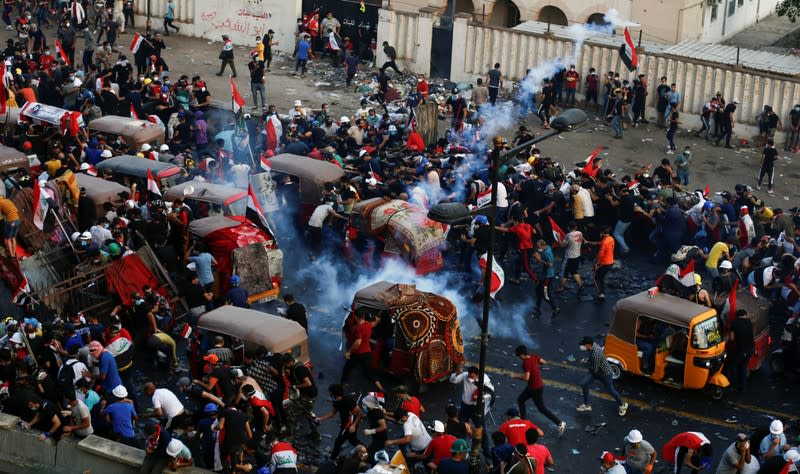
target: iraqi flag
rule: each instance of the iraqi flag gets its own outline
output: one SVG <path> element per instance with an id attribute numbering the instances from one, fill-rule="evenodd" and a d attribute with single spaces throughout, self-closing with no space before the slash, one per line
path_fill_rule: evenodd
<path id="1" fill-rule="evenodd" d="M 129 48 L 131 52 L 135 54 L 146 40 L 139 33 L 135 33 Z"/>
<path id="2" fill-rule="evenodd" d="M 621 59 L 630 72 L 634 71 L 638 68 L 639 64 L 638 58 L 634 44 L 630 35 L 629 31 L 626 26 L 624 30 L 624 42 L 620 48 L 620 55 Z"/>
<path id="3" fill-rule="evenodd" d="M 71 66 L 69 59 L 69 58 L 66 53 L 62 46 L 62 44 L 60 40 L 56 39 L 54 43 L 56 48 L 56 50 L 60 58 L 65 62 L 67 66 Z"/>
<path id="4" fill-rule="evenodd" d="M 409 110 L 409 114 L 407 123 L 407 127 L 411 132 L 416 131 L 417 127 L 417 124 L 415 112 L 415 107 L 410 107 Z"/>
<path id="5" fill-rule="evenodd" d="M 33 187 L 33 217 L 32 219 L 35 226 L 40 230 L 44 230 L 45 221 L 50 208 L 48 200 L 49 196 L 46 189 L 44 189 L 44 182 L 39 182 L 39 184 Z"/>
<path id="6" fill-rule="evenodd" d="M 277 149 L 278 145 L 278 136 L 274 121 L 273 121 L 271 116 L 266 122 L 265 126 L 266 138 L 266 145 L 267 149 L 273 151 Z"/>
<path id="7" fill-rule="evenodd" d="M 5 114 L 7 105 L 7 87 L 5 78 L 6 74 L 6 66 L 4 62 L 0 62 L 0 114 Z"/>
<path id="8" fill-rule="evenodd" d="M 275 236 L 270 227 L 262 211 L 258 200 L 252 187 L 252 183 L 248 187 L 247 207 L 246 208 L 245 217 L 255 225 L 267 233 L 274 238 Z"/>
<path id="9" fill-rule="evenodd" d="M 493 299 L 504 285 L 505 278 L 503 269 L 499 264 L 496 259 L 493 259 L 492 264 L 492 270 L 490 288 L 490 295 Z M 487 254 L 483 254 L 480 258 L 479 265 L 482 271 L 485 271 L 487 264 Z"/>
<path id="10" fill-rule="evenodd" d="M 240 94 L 232 76 L 230 76 L 230 82 L 232 94 L 232 108 L 234 112 L 238 114 L 244 106 L 245 102 Z"/>
<path id="11" fill-rule="evenodd" d="M 185 323 L 181 331 L 181 336 L 182 338 L 187 340 L 191 337 L 193 330 L 190 324 L 189 323 Z"/>
<path id="12" fill-rule="evenodd" d="M 266 154 L 262 154 L 260 157 L 260 165 L 263 170 L 267 171 L 271 171 L 272 167 L 270 160 L 270 156 Z"/>
<path id="13" fill-rule="evenodd" d="M 552 217 L 548 216 L 548 220 L 549 220 L 554 238 L 556 242 L 560 242 L 564 241 L 566 237 L 566 233 L 560 227 Z"/>
<path id="14" fill-rule="evenodd" d="M 655 286 L 661 289 L 665 289 L 669 292 L 673 292 L 682 295 L 695 294 L 695 276 L 694 260 L 690 259 L 686 266 L 681 268 L 676 264 L 670 265 L 666 270 L 656 281 Z"/>
<path id="15" fill-rule="evenodd" d="M 71 15 L 76 25 L 80 25 L 85 21 L 86 17 L 84 9 L 81 3 L 77 1 L 73 1 L 71 7 Z"/>
<path id="16" fill-rule="evenodd" d="M 139 118 L 139 116 L 133 104 L 131 104 L 130 107 L 130 117 L 133 119 L 138 120 Z"/>
<path id="17" fill-rule="evenodd" d="M 599 169 L 597 170 L 593 168 L 593 164 L 594 160 L 599 154 L 602 151 L 603 147 L 597 147 L 584 161 L 584 166 L 581 170 L 581 173 L 587 175 L 594 177 L 597 173 Z"/>
<path id="18" fill-rule="evenodd" d="M 154 195 L 163 196 L 154 177 L 150 169 L 148 167 L 147 172 L 147 188 L 150 193 Z"/>

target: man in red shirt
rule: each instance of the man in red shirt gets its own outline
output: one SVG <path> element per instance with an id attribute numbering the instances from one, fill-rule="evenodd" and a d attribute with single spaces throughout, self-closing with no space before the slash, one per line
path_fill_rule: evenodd
<path id="1" fill-rule="evenodd" d="M 399 385 L 393 388 L 393 392 L 399 401 L 398 407 L 416 415 L 417 417 L 421 418 L 425 411 L 424 407 L 419 399 L 409 394 L 408 389 L 405 385 Z M 387 418 L 393 419 L 391 417 L 387 412 Z"/>
<path id="2" fill-rule="evenodd" d="M 440 420 L 435 420 L 433 427 L 434 435 L 424 452 L 420 455 L 416 455 L 410 452 L 406 455 L 410 459 L 419 459 L 427 461 L 426 465 L 430 472 L 434 472 L 442 460 L 451 457 L 451 448 L 456 439 L 453 435 L 446 434 L 444 425 Z"/>
<path id="3" fill-rule="evenodd" d="M 548 363 L 536 354 L 530 354 L 525 345 L 519 345 L 515 351 L 516 355 L 522 362 L 523 374 L 514 377 L 526 381 L 527 385 L 518 398 L 517 401 L 522 418 L 525 418 L 526 408 L 526 401 L 532 398 L 538 410 L 555 424 L 558 428 L 558 436 L 562 436 L 566 429 L 566 423 L 561 420 L 544 405 L 543 398 L 543 390 L 544 384 L 541 375 L 541 365 Z"/>
<path id="4" fill-rule="evenodd" d="M 579 81 L 580 75 L 575 69 L 575 65 L 571 65 L 569 70 L 565 73 L 566 85 L 566 103 L 570 105 L 575 105 L 575 94 L 577 87 Z"/>
<path id="5" fill-rule="evenodd" d="M 541 432 L 533 429 L 528 429 L 525 434 L 526 442 L 528 449 L 528 455 L 536 460 L 536 470 L 535 474 L 544 474 L 546 466 L 554 466 L 554 460 L 549 450 L 546 446 L 537 443 Z"/>
<path id="6" fill-rule="evenodd" d="M 538 277 L 532 270 L 530 266 L 530 252 L 533 248 L 533 236 L 535 231 L 533 227 L 527 222 L 510 219 L 506 227 L 496 227 L 496 230 L 512 234 L 516 237 L 518 248 L 518 260 L 515 264 L 514 271 L 514 278 L 509 281 L 515 284 L 519 284 L 521 272 L 523 268 L 533 282 L 538 281 Z"/>
<path id="7" fill-rule="evenodd" d="M 348 338 L 349 344 L 345 356 L 346 361 L 342 373 L 340 382 L 343 386 L 353 368 L 360 367 L 365 376 L 376 385 L 380 391 L 384 391 L 380 382 L 374 375 L 371 365 L 371 355 L 372 349 L 371 344 L 372 330 L 380 321 L 380 317 L 376 316 L 374 321 L 370 322 L 365 319 L 367 312 L 363 311 L 355 311 L 355 324 L 351 327 Z"/>
<path id="8" fill-rule="evenodd" d="M 528 420 L 520 418 L 520 413 L 518 409 L 513 407 L 506 410 L 506 421 L 499 426 L 498 430 L 505 435 L 508 441 L 507 442 L 513 446 L 520 443 L 525 444 L 526 442 L 525 434 L 530 429 L 537 431 L 541 436 L 544 433 L 535 424 Z"/>

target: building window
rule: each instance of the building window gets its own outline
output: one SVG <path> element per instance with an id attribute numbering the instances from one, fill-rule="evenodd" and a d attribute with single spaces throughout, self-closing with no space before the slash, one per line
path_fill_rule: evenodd
<path id="1" fill-rule="evenodd" d="M 739 7 L 743 7 L 744 5 L 744 0 L 738 0 L 738 5 Z"/>
<path id="2" fill-rule="evenodd" d="M 714 22 L 717 20 L 718 16 L 718 5 L 714 4 L 711 8 L 710 18 L 710 22 Z"/>
<path id="3" fill-rule="evenodd" d="M 733 0 L 729 0 L 728 7 L 728 15 L 729 17 L 734 15 L 736 11 L 736 2 Z"/>

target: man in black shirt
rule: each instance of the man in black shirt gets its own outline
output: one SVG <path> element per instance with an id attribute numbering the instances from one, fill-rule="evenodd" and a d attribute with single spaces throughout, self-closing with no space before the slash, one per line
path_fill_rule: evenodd
<path id="1" fill-rule="evenodd" d="M 784 151 L 795 151 L 798 145 L 798 137 L 800 134 L 800 104 L 795 104 L 791 111 L 789 113 L 789 122 L 788 135 L 785 144 Z"/>
<path id="2" fill-rule="evenodd" d="M 762 153 L 760 165 L 761 165 L 758 182 L 757 189 L 761 189 L 762 181 L 765 175 L 768 176 L 768 193 L 773 195 L 774 164 L 778 156 L 778 152 L 774 144 L 774 139 L 768 139 L 765 147 Z"/>
<path id="3" fill-rule="evenodd" d="M 543 128 L 548 129 L 549 127 L 551 105 L 554 103 L 554 89 L 551 80 L 548 78 L 544 80 L 544 86 L 541 93 L 541 100 L 539 109 L 537 114 L 542 121 Z"/>
<path id="4" fill-rule="evenodd" d="M 398 75 L 402 74 L 397 65 L 395 61 L 397 57 L 397 54 L 395 48 L 391 47 L 387 41 L 384 41 L 382 45 L 383 45 L 383 50 L 388 60 L 381 66 L 380 71 L 380 75 L 384 75 L 386 69 L 391 68 L 395 70 Z"/>
<path id="5" fill-rule="evenodd" d="M 333 461 L 337 458 L 345 441 L 349 441 L 352 446 L 358 446 L 362 442 L 358 439 L 357 432 L 357 427 L 363 415 L 361 410 L 354 399 L 344 395 L 344 390 L 341 384 L 331 384 L 328 389 L 332 402 L 332 409 L 326 414 L 319 418 L 320 422 L 333 418 L 338 413 L 340 416 L 340 427 L 331 452 L 330 457 Z"/>
<path id="6" fill-rule="evenodd" d="M 230 406 L 224 409 L 221 415 L 219 423 L 219 432 L 224 433 L 224 437 L 220 444 L 220 456 L 222 463 L 224 472 L 234 472 L 234 466 L 241 463 L 241 456 L 246 442 L 252 438 L 252 430 L 246 414 Z"/>
<path id="7" fill-rule="evenodd" d="M 464 98 L 459 95 L 459 88 L 452 88 L 451 95 L 446 102 L 446 106 L 450 108 L 453 115 L 451 124 L 453 129 L 457 131 L 460 131 L 467 116 L 468 112 L 467 104 Z"/>
<path id="8" fill-rule="evenodd" d="M 255 108 L 258 109 L 258 96 L 260 93 L 261 99 L 261 106 L 262 110 L 266 110 L 264 90 L 264 77 L 265 67 L 264 63 L 258 59 L 258 52 L 255 50 L 252 54 L 252 60 L 248 63 L 248 67 L 251 77 L 250 86 Z"/>
<path id="9" fill-rule="evenodd" d="M 293 355 L 287 353 L 282 356 L 281 361 L 283 369 L 291 385 L 290 393 L 296 392 L 290 395 L 290 402 L 286 409 L 287 413 L 286 434 L 287 442 L 291 442 L 293 437 L 298 417 L 306 418 L 309 425 L 312 439 L 317 441 L 321 439 L 316 423 L 317 419 L 313 412 L 313 408 L 317 394 L 317 390 L 310 370 L 304 364 L 294 359 Z"/>
<path id="10" fill-rule="evenodd" d="M 658 178 L 658 183 L 662 186 L 668 186 L 672 185 L 672 182 L 674 173 L 669 159 L 664 158 L 661 162 L 661 165 L 655 168 L 653 175 Z"/>
<path id="11" fill-rule="evenodd" d="M 733 336 L 734 346 L 732 353 L 730 354 L 731 364 L 730 370 L 731 374 L 731 381 L 736 389 L 741 391 L 745 390 L 748 373 L 748 364 L 750 356 L 754 353 L 754 333 L 753 326 L 746 311 L 741 309 L 736 311 L 735 318 L 731 325 L 731 332 Z"/>
<path id="12" fill-rule="evenodd" d="M 720 133 L 715 142 L 715 146 L 718 146 L 723 137 L 725 138 L 726 148 L 733 148 L 730 142 L 732 137 L 732 129 L 735 125 L 735 121 L 734 114 L 737 108 L 738 100 L 734 99 L 732 102 L 726 105 L 720 117 Z"/>
<path id="13" fill-rule="evenodd" d="M 283 299 L 285 304 L 287 305 L 286 316 L 287 319 L 297 322 L 308 332 L 308 316 L 304 305 L 297 302 L 292 294 L 286 294 Z"/>

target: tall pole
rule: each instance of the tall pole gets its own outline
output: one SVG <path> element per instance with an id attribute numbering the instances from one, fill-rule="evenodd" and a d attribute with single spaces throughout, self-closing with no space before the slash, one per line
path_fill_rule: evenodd
<path id="1" fill-rule="evenodd" d="M 483 306 L 482 313 L 479 364 L 479 368 L 476 395 L 477 410 L 474 419 L 476 427 L 473 431 L 471 461 L 471 474 L 478 474 L 480 470 L 480 457 L 482 441 L 484 434 L 484 411 L 485 407 L 484 398 L 484 384 L 489 334 L 488 329 L 491 304 L 491 286 L 493 262 L 493 253 L 496 219 L 496 212 L 498 177 L 497 173 L 500 153 L 503 147 L 503 139 L 499 136 L 494 139 L 494 148 L 490 154 L 489 172 L 491 186 L 490 211 L 487 215 L 490 227 L 483 283 Z"/>

